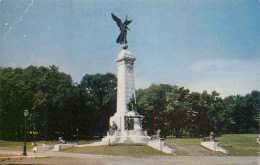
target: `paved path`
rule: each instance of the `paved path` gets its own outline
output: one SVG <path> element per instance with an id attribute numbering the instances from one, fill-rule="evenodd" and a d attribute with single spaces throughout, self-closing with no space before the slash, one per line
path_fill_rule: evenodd
<path id="1" fill-rule="evenodd" d="M 180 143 L 168 143 L 168 146 L 171 148 L 175 149 L 177 157 L 178 156 L 227 156 L 226 154 L 219 152 L 215 152 L 205 148 L 199 145 L 188 145 Z"/>
<path id="2" fill-rule="evenodd" d="M 30 151 L 26 153 L 28 154 L 28 158 L 18 159 L 10 159 L 3 162 L 0 161 L 0 164 L 52 164 L 79 165 L 83 164 L 108 165 L 147 165 L 145 164 L 154 165 L 166 165 L 170 164 L 179 165 L 235 165 L 259 165 L 259 157 L 255 156 L 241 156 L 237 157 L 233 156 L 167 156 L 145 157 L 118 156 L 102 155 L 80 154 L 73 153 L 55 152 L 50 152 L 34 153 Z M 10 151 L 0 150 L 0 153 L 11 154 L 19 154 L 23 153 L 20 151 Z"/>

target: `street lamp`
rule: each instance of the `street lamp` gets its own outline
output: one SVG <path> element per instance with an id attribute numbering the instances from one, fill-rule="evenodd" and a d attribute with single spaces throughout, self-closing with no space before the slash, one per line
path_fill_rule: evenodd
<path id="1" fill-rule="evenodd" d="M 154 124 L 154 134 L 156 134 L 155 120 L 155 110 L 154 106 L 150 106 L 151 110 L 153 110 Z"/>
<path id="2" fill-rule="evenodd" d="M 33 132 L 33 141 L 32 145 L 34 146 L 35 144 L 35 128 L 36 130 L 35 124 L 33 124 L 34 127 Z"/>
<path id="3" fill-rule="evenodd" d="M 76 129 L 77 133 L 77 146 L 78 144 L 78 128 Z"/>
<path id="4" fill-rule="evenodd" d="M 28 109 L 27 111 L 26 109 L 24 112 L 25 121 L 24 132 L 24 148 L 22 156 L 23 154 L 23 156 L 27 156 L 26 149 L 26 119 L 29 113 Z"/>
<path id="5" fill-rule="evenodd" d="M 154 134 L 156 134 L 156 128 L 155 115 L 155 107 L 154 109 Z"/>

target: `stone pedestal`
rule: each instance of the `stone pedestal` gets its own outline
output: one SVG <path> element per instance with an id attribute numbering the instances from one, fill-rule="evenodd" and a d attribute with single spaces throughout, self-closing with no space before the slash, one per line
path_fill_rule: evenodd
<path id="1" fill-rule="evenodd" d="M 224 149 L 221 147 L 219 142 L 215 141 L 207 141 L 205 142 L 201 142 L 201 146 L 202 146 L 211 150 L 214 151 L 223 152 L 221 153 L 229 154 L 229 151 L 225 149 Z"/>
<path id="2" fill-rule="evenodd" d="M 131 52 L 125 49 L 119 53 L 119 54 L 116 60 L 118 68 L 118 74 L 117 97 L 117 112 L 110 119 L 110 127 L 114 122 L 117 126 L 117 130 L 112 134 L 108 132 L 106 137 L 102 139 L 102 142 L 106 144 L 115 145 L 121 144 L 124 145 L 146 145 L 150 138 L 147 134 L 147 132 L 142 130 L 141 125 L 141 121 L 143 117 L 138 114 L 134 108 L 130 109 L 129 104 L 131 99 L 135 101 L 135 91 L 134 68 L 134 61 L 137 59 L 133 57 Z"/>
<path id="3" fill-rule="evenodd" d="M 151 147 L 156 149 L 165 153 L 171 154 L 175 154 L 175 150 L 168 147 L 167 142 L 164 140 L 159 139 L 156 139 L 148 141 L 147 145 Z"/>

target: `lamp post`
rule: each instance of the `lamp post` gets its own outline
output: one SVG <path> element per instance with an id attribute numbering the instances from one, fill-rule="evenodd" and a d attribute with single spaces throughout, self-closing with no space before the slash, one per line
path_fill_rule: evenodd
<path id="1" fill-rule="evenodd" d="M 154 134 L 156 134 L 156 127 L 155 124 L 156 126 L 155 121 L 155 108 L 154 110 Z"/>
<path id="2" fill-rule="evenodd" d="M 23 154 L 23 156 L 27 156 L 26 149 L 26 120 L 29 113 L 28 109 L 27 111 L 26 109 L 24 112 L 25 121 L 24 132 L 24 148 L 22 156 Z"/>
<path id="3" fill-rule="evenodd" d="M 153 114 L 154 124 L 154 134 L 156 134 L 155 120 L 155 110 L 154 106 L 150 106 L 151 110 L 153 110 Z"/>
<path id="4" fill-rule="evenodd" d="M 33 136 L 33 142 L 32 144 L 34 147 L 35 143 L 35 128 L 36 128 L 34 123 Z"/>
<path id="5" fill-rule="evenodd" d="M 78 128 L 76 129 L 77 131 L 77 146 L 78 144 Z"/>

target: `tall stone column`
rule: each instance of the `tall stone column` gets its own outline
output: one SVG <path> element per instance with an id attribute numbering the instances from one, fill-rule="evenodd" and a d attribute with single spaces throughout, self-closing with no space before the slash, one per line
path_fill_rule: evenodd
<path id="1" fill-rule="evenodd" d="M 128 104 L 133 95 L 135 96 L 134 67 L 134 61 L 137 60 L 135 59 L 130 51 L 123 49 L 119 54 L 117 59 L 116 60 L 118 68 L 118 76 L 117 95 L 117 114 L 119 115 L 123 115 L 127 114 L 128 110 L 127 104 Z"/>
<path id="2" fill-rule="evenodd" d="M 135 99 L 135 90 L 134 67 L 134 61 L 137 59 L 133 57 L 131 52 L 125 49 L 123 49 L 119 54 L 116 60 L 118 68 L 118 72 L 117 77 L 118 77 L 117 92 L 117 108 L 116 112 L 114 116 L 110 117 L 110 126 L 117 124 L 117 129 L 114 133 L 108 134 L 105 138 L 101 139 L 104 144 L 112 144 L 117 145 L 121 144 L 142 145 L 146 145 L 148 140 L 151 138 L 147 135 L 147 131 L 142 131 L 140 119 L 144 117 L 140 115 L 135 111 L 130 111 L 128 105 L 130 103 L 130 99 L 134 96 Z M 127 122 L 125 124 L 125 119 L 127 119 Z M 131 118 L 131 122 L 128 121 Z M 127 128 L 124 127 L 127 126 Z"/>
<path id="3" fill-rule="evenodd" d="M 116 60 L 118 68 L 118 72 L 117 97 L 117 111 L 115 115 L 117 118 L 116 120 L 119 125 L 119 129 L 121 130 L 121 135 L 124 135 L 125 131 L 125 116 L 128 112 L 128 108 L 127 104 L 129 103 L 130 99 L 134 94 L 135 97 L 135 91 L 134 72 L 134 61 L 137 59 L 133 57 L 133 56 L 131 52 L 125 49 L 123 49 L 119 54 L 117 59 Z M 120 118 L 120 120 L 117 119 Z"/>

